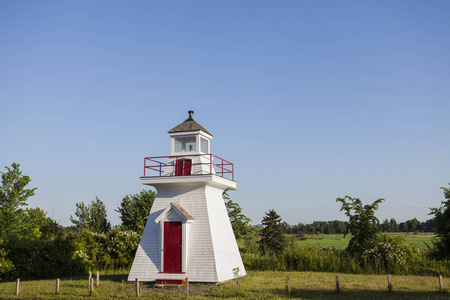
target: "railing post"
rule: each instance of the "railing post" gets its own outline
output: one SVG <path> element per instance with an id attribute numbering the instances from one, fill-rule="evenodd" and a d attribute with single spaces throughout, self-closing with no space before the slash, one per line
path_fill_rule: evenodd
<path id="1" fill-rule="evenodd" d="M 234 182 L 234 164 L 231 163 L 232 169 L 232 179 Z"/>
<path id="2" fill-rule="evenodd" d="M 209 154 L 210 158 L 210 164 L 209 162 L 210 166 L 210 174 L 212 174 L 212 154 Z"/>

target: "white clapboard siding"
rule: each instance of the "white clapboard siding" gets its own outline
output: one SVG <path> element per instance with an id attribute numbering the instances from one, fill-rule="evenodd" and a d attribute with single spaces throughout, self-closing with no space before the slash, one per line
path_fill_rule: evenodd
<path id="1" fill-rule="evenodd" d="M 194 282 L 220 282 L 234 278 L 233 269 L 239 268 L 241 276 L 246 275 L 222 197 L 224 186 L 218 187 L 209 186 L 212 181 L 204 182 L 194 182 L 153 184 L 157 189 L 157 196 L 154 202 L 138 249 L 129 275 L 128 280 L 131 281 L 138 277 L 142 281 L 152 281 L 156 279 L 183 279 L 187 277 Z M 161 256 L 160 233 L 160 224 L 155 222 L 155 218 L 172 203 L 178 203 L 194 219 L 189 225 L 187 240 L 188 246 L 186 268 L 186 274 L 160 274 Z"/>

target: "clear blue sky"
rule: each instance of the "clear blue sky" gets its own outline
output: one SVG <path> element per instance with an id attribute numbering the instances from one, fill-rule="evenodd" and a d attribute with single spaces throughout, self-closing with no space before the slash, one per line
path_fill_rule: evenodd
<path id="1" fill-rule="evenodd" d="M 423 221 L 428 219 L 429 206 L 438 206 L 443 198 L 440 188 L 450 183 L 450 1 L 0 1 L 0 169 L 17 161 L 25 174 L 33 178 L 30 187 L 38 187 L 37 194 L 28 201 L 31 207 L 40 207 L 66 227 L 78 201 L 89 203 L 97 196 L 106 204 L 112 224 L 120 223 L 116 210 L 125 195 L 137 193 L 145 187 L 139 184 L 145 156 L 169 155 L 170 148 L 169 129 L 186 119 L 188 110 L 195 110 L 195 119 L 213 134 L 212 152 L 235 163 L 238 191 L 229 193 L 256 225 L 269 209 L 274 209 L 289 223 L 346 219 L 335 199 L 347 195 L 360 198 L 366 203 L 385 197 L 377 215 L 381 219 L 392 217 L 402 221 L 415 217 Z"/>

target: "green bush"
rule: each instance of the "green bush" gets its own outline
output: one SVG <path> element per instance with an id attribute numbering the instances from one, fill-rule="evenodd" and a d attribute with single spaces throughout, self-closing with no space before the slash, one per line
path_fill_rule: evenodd
<path id="1" fill-rule="evenodd" d="M 446 276 L 450 275 L 450 263 L 446 262 L 431 260 L 429 259 L 415 247 L 411 246 L 400 239 L 388 237 L 383 237 L 383 240 L 370 249 L 361 256 L 351 255 L 344 251 L 331 248 L 318 248 L 313 246 L 297 247 L 290 247 L 283 252 L 277 255 L 261 255 L 258 253 L 241 253 L 244 265 L 247 270 L 271 271 L 306 271 L 362 274 L 396 274 L 419 275 L 436 275 L 440 274 Z"/>
<path id="2" fill-rule="evenodd" d="M 0 249 L 0 280 L 2 280 L 3 279 L 5 275 L 7 275 L 12 271 L 13 267 L 14 267 L 12 262 L 7 258 L 7 251 L 4 249 Z"/>
<path id="3" fill-rule="evenodd" d="M 81 260 L 90 269 L 118 269 L 131 267 L 132 262 L 140 240 L 140 236 L 135 232 L 129 230 L 123 231 L 117 228 L 115 228 L 106 234 L 93 232 L 89 230 L 84 230 L 75 234 L 76 250 L 75 256 Z"/>
<path id="4" fill-rule="evenodd" d="M 16 278 L 33 279 L 51 278 L 76 275 L 81 274 L 86 271 L 85 265 L 78 259 L 74 259 L 75 248 L 71 238 L 66 236 L 64 237 L 58 237 L 53 240 L 43 240 L 13 239 L 8 241 L 4 246 L 7 255 L 7 259 L 12 262 L 12 268 L 3 273 L 2 279 L 12 279 Z"/>
<path id="5" fill-rule="evenodd" d="M 131 265 L 141 237 L 133 231 L 125 231 L 115 228 L 106 234 L 93 232 L 88 230 L 61 235 L 53 239 L 11 239 L 3 244 L 0 250 L 0 280 L 10 280 L 15 278 L 32 279 L 41 279 L 80 275 L 85 273 L 89 270 L 112 269 L 128 269 Z"/>
<path id="6" fill-rule="evenodd" d="M 398 274 L 406 274 L 408 269 L 412 262 L 419 263 L 423 260 L 423 256 L 418 248 L 405 242 L 404 238 L 400 236 L 393 236 L 385 233 L 379 235 L 377 242 L 363 252 L 362 259 L 367 263 L 373 263 L 381 267 L 388 272 Z"/>

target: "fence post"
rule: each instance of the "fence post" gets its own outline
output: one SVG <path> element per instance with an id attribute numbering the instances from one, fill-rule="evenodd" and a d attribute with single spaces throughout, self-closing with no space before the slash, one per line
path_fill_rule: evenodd
<path id="1" fill-rule="evenodd" d="M 291 293 L 291 287 L 290 276 L 287 276 L 287 284 L 288 294 L 290 297 Z"/>
<path id="2" fill-rule="evenodd" d="M 20 287 L 20 280 L 18 277 L 16 280 L 16 285 L 15 294 L 16 296 L 19 295 Z"/>
<path id="3" fill-rule="evenodd" d="M 90 278 L 89 281 L 90 295 L 93 295 L 94 286 L 93 282 L 93 278 Z"/>
<path id="4" fill-rule="evenodd" d="M 240 293 L 240 283 L 238 279 L 237 281 L 237 291 L 239 295 Z"/>
<path id="5" fill-rule="evenodd" d="M 390 292 L 392 291 L 391 276 L 389 273 L 387 277 L 388 285 L 388 291 Z"/>
<path id="6" fill-rule="evenodd" d="M 443 279 L 442 275 L 439 275 L 439 284 L 440 292 L 444 292 Z"/>
<path id="7" fill-rule="evenodd" d="M 186 277 L 185 282 L 185 295 L 187 299 L 189 295 L 189 281 L 188 277 Z"/>
<path id="8" fill-rule="evenodd" d="M 339 279 L 338 275 L 335 276 L 336 284 L 336 292 L 339 292 Z"/>
<path id="9" fill-rule="evenodd" d="M 98 288 L 99 284 L 99 271 L 97 271 L 96 276 L 96 285 Z"/>
<path id="10" fill-rule="evenodd" d="M 139 291 L 139 280 L 137 277 L 135 280 L 136 285 L 135 287 L 136 293 L 136 297 L 139 297 L 140 292 Z"/>
<path id="11" fill-rule="evenodd" d="M 60 281 L 58 277 L 56 280 L 56 285 L 55 294 L 58 294 L 59 293 L 59 289 Z"/>
<path id="12" fill-rule="evenodd" d="M 90 284 L 92 276 L 92 271 L 89 271 L 88 281 L 89 287 L 90 285 Z"/>

